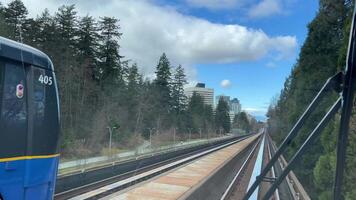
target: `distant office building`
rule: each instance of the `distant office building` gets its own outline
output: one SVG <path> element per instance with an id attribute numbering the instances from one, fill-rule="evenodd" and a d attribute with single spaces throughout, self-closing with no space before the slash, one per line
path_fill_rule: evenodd
<path id="1" fill-rule="evenodd" d="M 237 98 L 233 98 L 230 102 L 230 111 L 235 114 L 237 114 L 241 112 L 241 105 L 238 99 Z"/>
<path id="2" fill-rule="evenodd" d="M 203 99 L 205 104 L 213 107 L 214 103 L 213 104 L 214 93 L 214 89 L 210 88 L 206 88 L 204 83 L 197 83 L 195 87 L 191 87 L 185 88 L 185 94 L 189 99 L 193 94 L 195 92 L 200 95 Z"/>

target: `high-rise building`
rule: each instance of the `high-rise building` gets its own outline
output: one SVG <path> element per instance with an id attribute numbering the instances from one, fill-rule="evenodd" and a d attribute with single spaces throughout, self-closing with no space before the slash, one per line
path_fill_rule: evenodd
<path id="1" fill-rule="evenodd" d="M 230 102 L 230 111 L 234 113 L 235 114 L 237 114 L 241 112 L 241 105 L 238 99 L 237 98 L 233 98 Z"/>
<path id="2" fill-rule="evenodd" d="M 194 87 L 189 87 L 184 89 L 185 96 L 186 95 L 189 99 L 193 94 L 194 92 L 198 94 L 202 97 L 205 104 L 213 107 L 214 89 L 210 88 L 206 88 L 204 83 L 199 83 Z"/>

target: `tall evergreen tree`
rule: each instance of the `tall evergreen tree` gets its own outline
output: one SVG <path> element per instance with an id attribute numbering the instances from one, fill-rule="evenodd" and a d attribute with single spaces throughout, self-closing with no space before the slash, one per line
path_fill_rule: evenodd
<path id="1" fill-rule="evenodd" d="M 52 59 L 56 57 L 53 55 L 57 55 L 60 51 L 57 46 L 58 42 L 57 43 L 59 35 L 57 35 L 57 31 L 56 22 L 54 18 L 50 14 L 48 9 L 45 9 L 36 19 L 36 20 L 38 24 L 37 29 L 37 33 L 38 37 L 36 41 L 37 41 L 37 46 L 52 57 Z"/>
<path id="2" fill-rule="evenodd" d="M 227 102 L 222 98 L 220 98 L 216 109 L 215 118 L 215 124 L 216 128 L 221 129 L 226 133 L 229 133 L 231 127 L 229 113 L 229 107 Z"/>
<path id="3" fill-rule="evenodd" d="M 242 112 L 236 115 L 235 116 L 233 122 L 233 127 L 236 128 L 243 130 L 247 133 L 249 133 L 251 129 L 250 123 L 248 119 L 247 114 L 244 112 Z"/>
<path id="4" fill-rule="evenodd" d="M 186 76 L 184 72 L 184 68 L 180 65 L 175 69 L 173 80 L 172 83 L 172 106 L 173 108 L 178 114 L 185 110 L 187 101 L 187 97 L 185 96 L 184 89 L 184 85 L 187 84 Z"/>
<path id="5" fill-rule="evenodd" d="M 119 54 L 119 50 L 120 46 L 117 41 L 121 38 L 122 33 L 119 32 L 120 28 L 118 24 L 119 20 L 113 17 L 102 17 L 99 23 L 100 37 L 99 54 L 98 54 L 100 61 L 99 68 L 100 69 L 96 70 L 98 79 L 102 82 L 104 81 L 116 84 L 122 84 L 123 78 L 123 67 L 121 61 L 123 57 Z"/>
<path id="6" fill-rule="evenodd" d="M 28 11 L 21 0 L 12 0 L 14 1 L 10 2 L 4 10 L 4 15 L 6 24 L 8 25 L 10 29 L 14 34 L 10 34 L 10 38 L 18 41 L 22 41 L 22 39 L 20 36 L 22 33 L 23 25 L 25 24 L 27 15 L 28 15 Z"/>
<path id="7" fill-rule="evenodd" d="M 204 110 L 204 101 L 203 97 L 198 94 L 195 92 L 194 92 L 191 97 L 188 104 L 188 107 L 189 121 L 187 125 L 187 128 L 189 128 L 193 129 L 194 132 L 197 132 L 199 128 L 203 128 L 204 124 L 204 114 L 203 116 Z"/>
<path id="8" fill-rule="evenodd" d="M 98 51 L 97 47 L 98 45 L 98 41 L 99 37 L 98 30 L 99 29 L 95 20 L 93 17 L 87 15 L 80 19 L 79 23 L 78 24 L 78 30 L 77 34 L 78 38 L 77 39 L 77 46 L 79 51 L 79 55 L 86 57 L 84 58 L 89 58 L 94 62 L 95 57 Z"/>
<path id="9" fill-rule="evenodd" d="M 77 23 L 78 23 L 76 14 L 77 14 L 74 3 L 73 5 L 67 5 L 69 6 L 64 5 L 59 8 L 58 11 L 55 16 L 55 19 L 57 23 L 57 29 L 60 35 L 61 42 L 63 42 L 62 46 L 66 46 L 67 49 L 69 45 L 73 49 L 76 42 L 77 30 Z"/>
<path id="10" fill-rule="evenodd" d="M 170 63 L 165 53 L 163 53 L 159 60 L 155 73 L 156 74 L 156 78 L 154 81 L 155 92 L 157 100 L 156 106 L 158 112 L 157 115 L 157 127 L 160 128 L 166 128 L 170 120 L 172 107 L 171 109 L 171 105 L 172 101 L 171 94 L 171 68 Z"/>
<path id="11" fill-rule="evenodd" d="M 5 17 L 5 8 L 0 1 L 0 28 L 1 26 L 0 32 L 0 36 L 4 37 L 11 38 L 11 32 L 10 28 L 6 22 Z"/>

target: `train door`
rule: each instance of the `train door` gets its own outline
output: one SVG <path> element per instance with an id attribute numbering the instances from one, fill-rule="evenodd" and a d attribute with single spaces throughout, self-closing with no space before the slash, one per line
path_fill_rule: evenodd
<path id="1" fill-rule="evenodd" d="M 3 199 L 20 199 L 24 196 L 23 181 L 23 175 L 25 166 L 24 162 L 15 160 L 13 158 L 20 158 L 26 155 L 28 119 L 28 114 L 26 74 L 25 67 L 20 63 L 5 59 L 0 61 L 0 162 L 0 193 Z"/>

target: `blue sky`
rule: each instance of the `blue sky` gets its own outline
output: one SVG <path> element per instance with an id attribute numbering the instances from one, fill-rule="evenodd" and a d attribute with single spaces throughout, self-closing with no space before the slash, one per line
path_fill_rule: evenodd
<path id="1" fill-rule="evenodd" d="M 201 82 L 205 82 L 207 86 L 215 89 L 215 95 L 223 94 L 239 98 L 244 109 L 255 115 L 264 115 L 272 97 L 278 94 L 283 87 L 284 82 L 286 78 L 290 73 L 291 69 L 296 62 L 300 49 L 307 35 L 307 25 L 315 16 L 318 9 L 318 1 L 314 0 L 291 1 L 284 9 L 283 13 L 277 13 L 257 18 L 251 18 L 247 17 L 242 9 L 211 9 L 202 7 L 194 8 L 186 8 L 187 5 L 182 5 L 180 1 L 170 2 L 170 5 L 180 7 L 181 12 L 211 21 L 216 23 L 229 24 L 239 24 L 250 28 L 263 30 L 266 34 L 270 36 L 289 35 L 296 36 L 297 41 L 297 45 L 295 53 L 287 59 L 279 60 L 272 55 L 268 55 L 261 59 L 253 61 L 239 62 L 224 64 L 197 64 L 197 80 Z M 221 81 L 227 79 L 232 84 L 228 87 L 221 87 Z M 160 4 L 166 4 L 161 1 Z"/>
<path id="2" fill-rule="evenodd" d="M 84 1 L 70 0 L 42 1 L 34 0 L 22 0 L 29 11 L 29 16 L 36 17 L 46 8 L 53 14 L 57 11 L 58 7 L 64 4 L 75 4 L 78 14 L 83 16 L 88 14 L 97 18 L 104 16 L 110 16 L 118 18 L 123 35 L 120 41 L 120 52 L 125 58 L 137 63 L 141 72 L 148 78 L 154 78 L 154 72 L 159 58 L 165 51 L 173 66 L 180 64 L 185 68 L 188 79 L 191 83 L 205 82 L 207 86 L 215 89 L 215 95 L 223 94 L 239 98 L 243 109 L 256 116 L 264 115 L 272 97 L 279 93 L 287 76 L 296 62 L 299 52 L 307 34 L 307 25 L 316 15 L 318 8 L 318 0 L 134 0 L 108 0 L 104 1 L 88 0 Z M 3 0 L 4 5 L 11 0 Z M 224 79 L 224 88 L 220 85 Z"/>

